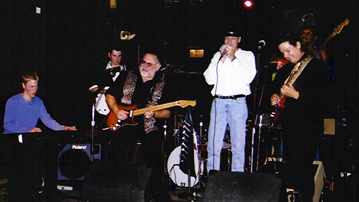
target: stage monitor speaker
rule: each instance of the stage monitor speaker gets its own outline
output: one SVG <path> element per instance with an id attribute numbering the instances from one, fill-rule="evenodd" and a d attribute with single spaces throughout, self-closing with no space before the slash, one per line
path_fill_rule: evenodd
<path id="1" fill-rule="evenodd" d="M 113 202 L 117 201 L 126 202 L 137 202 L 146 201 L 151 194 L 148 190 L 149 186 L 148 184 L 152 169 L 151 168 L 147 168 L 145 163 L 141 162 L 131 163 L 125 163 L 117 165 L 107 165 L 100 162 L 96 162 L 88 173 L 85 178 L 83 187 L 81 192 L 82 194 L 81 201 L 92 202 Z"/>
<path id="2" fill-rule="evenodd" d="M 220 202 L 218 201 L 233 202 L 242 201 L 249 202 L 268 202 L 279 201 L 280 189 L 283 180 L 275 178 L 274 174 L 256 173 L 228 172 L 230 171 L 221 171 L 213 172 L 212 170 L 209 176 L 204 195 L 203 202 Z"/>
<path id="3" fill-rule="evenodd" d="M 89 170 L 91 165 L 91 159 L 92 143 L 82 143 L 80 144 L 75 143 L 71 144 L 66 144 L 61 151 L 58 156 L 58 169 L 57 180 L 83 180 L 86 174 Z M 94 160 L 101 160 L 101 144 L 95 144 L 94 151 Z"/>

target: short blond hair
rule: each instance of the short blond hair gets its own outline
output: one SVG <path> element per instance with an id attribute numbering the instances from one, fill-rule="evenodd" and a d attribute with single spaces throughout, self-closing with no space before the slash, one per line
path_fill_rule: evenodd
<path id="1" fill-rule="evenodd" d="M 31 80 L 39 81 L 39 77 L 38 76 L 35 72 L 30 72 L 32 73 L 26 73 L 22 75 L 22 83 L 24 83 L 26 85 L 27 82 Z"/>

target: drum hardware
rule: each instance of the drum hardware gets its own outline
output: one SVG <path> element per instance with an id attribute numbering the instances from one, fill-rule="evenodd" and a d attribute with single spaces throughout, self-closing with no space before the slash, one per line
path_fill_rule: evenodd
<path id="1" fill-rule="evenodd" d="M 91 163 L 94 159 L 94 150 L 95 146 L 94 142 L 95 130 L 95 124 L 96 126 L 95 119 L 95 102 L 92 107 L 92 119 L 91 124 L 92 128 L 91 137 Z"/>
<path id="2" fill-rule="evenodd" d="M 177 146 L 171 153 L 168 159 L 167 164 L 167 173 L 174 183 L 180 187 L 188 187 L 189 183 L 188 182 L 188 175 L 186 174 L 180 169 L 179 164 L 180 160 L 181 146 Z M 201 180 L 201 176 L 203 176 L 204 172 L 204 167 L 205 163 L 203 159 L 202 161 L 201 150 L 206 147 L 202 146 L 204 145 L 199 145 L 199 146 L 193 149 L 194 157 L 194 165 L 196 176 L 197 177 L 191 177 L 190 182 L 191 187 L 193 187 L 196 185 L 201 186 L 200 182 Z"/>
<path id="3" fill-rule="evenodd" d="M 164 132 L 164 139 L 162 147 L 163 156 L 164 158 L 163 157 L 164 165 L 163 163 L 164 167 L 164 175 L 167 175 L 168 174 L 168 170 L 166 169 L 167 161 L 167 157 L 168 157 L 167 153 L 165 149 L 167 146 L 167 122 L 165 119 L 165 122 L 163 126 Z"/>
<path id="4" fill-rule="evenodd" d="M 200 163 L 199 165 L 200 160 L 199 160 L 197 151 L 193 148 L 194 160 L 194 165 L 196 176 L 197 177 L 190 177 L 190 183 L 188 183 L 188 175 L 183 172 L 180 168 L 180 163 L 179 165 L 180 160 L 181 146 L 177 146 L 171 153 L 168 159 L 167 171 L 168 171 L 170 177 L 174 183 L 180 187 L 192 187 L 198 183 L 200 178 L 199 177 L 199 176 L 201 172 L 201 168 L 199 167 Z M 200 166 L 203 167 L 203 164 Z"/>
<path id="5" fill-rule="evenodd" d="M 180 137 L 179 139 L 180 133 L 180 129 L 174 129 L 174 135 L 173 133 L 174 141 L 174 145 L 178 146 L 179 145 Z"/>
<path id="6" fill-rule="evenodd" d="M 203 131 L 202 133 L 203 127 L 203 115 L 200 115 L 199 128 L 199 134 L 200 132 L 199 139 L 199 144 L 202 145 L 202 141 Z M 202 148 L 200 148 L 196 150 L 199 151 L 200 166 L 201 165 L 203 164 L 202 159 Z M 203 174 L 203 168 L 199 170 L 202 172 L 200 172 L 199 177 L 199 181 L 201 181 L 201 177 Z M 201 186 L 201 184 L 198 185 Z M 196 145 L 197 147 L 197 144 Z"/>
<path id="7" fill-rule="evenodd" d="M 251 93 L 253 94 L 252 116 L 250 119 L 251 122 L 248 124 L 251 130 L 252 141 L 251 142 L 251 155 L 249 160 L 250 166 L 250 172 L 253 173 L 254 171 L 258 171 L 259 154 L 261 135 L 261 130 L 263 122 L 263 115 L 260 110 L 262 103 L 264 95 L 264 91 L 266 87 L 267 79 L 271 78 L 268 70 L 262 72 L 261 63 L 261 51 L 258 49 L 256 56 L 256 64 L 257 74 L 255 80 L 253 80 L 254 86 L 255 91 Z M 255 158 L 255 139 L 256 139 L 255 135 L 258 134 L 257 144 L 257 155 Z M 256 159 L 256 165 L 253 164 Z"/>
<path id="8" fill-rule="evenodd" d="M 168 140 L 170 140 L 167 134 L 167 126 L 166 121 L 164 125 L 163 124 L 164 132 L 164 144 L 162 150 L 163 148 L 163 154 L 164 160 L 163 158 L 164 164 L 164 176 L 168 176 L 168 185 L 171 185 L 171 178 L 170 174 L 171 170 L 167 167 L 169 163 L 169 159 L 171 154 L 174 153 L 174 149 L 168 156 L 168 150 L 166 149 L 164 149 L 171 145 L 169 145 Z M 174 132 L 172 136 L 173 138 L 175 149 L 180 143 L 180 127 L 184 126 L 182 124 L 178 122 L 178 117 L 183 117 L 185 116 L 181 115 L 176 111 L 174 117 Z"/>
<path id="9" fill-rule="evenodd" d="M 251 142 L 251 153 L 249 161 L 250 165 L 250 172 L 258 171 L 259 167 L 259 162 L 260 144 L 262 131 L 263 123 L 263 114 L 260 115 L 255 117 L 255 121 L 251 129 L 252 130 L 251 137 L 252 135 Z M 257 139 L 257 145 L 255 145 L 255 143 L 256 137 Z M 255 135 L 258 134 L 258 137 Z M 257 121 L 258 119 L 258 123 Z M 256 148 L 256 152 L 255 151 Z"/>
<path id="10" fill-rule="evenodd" d="M 221 152 L 220 164 L 220 170 L 232 171 L 231 170 L 232 160 L 232 156 L 231 143 L 226 141 L 223 141 L 223 144 Z M 201 146 L 201 151 L 203 152 L 207 152 L 207 150 L 208 142 L 207 142 Z M 205 167 L 201 170 L 204 171 Z M 205 165 L 205 164 L 203 161 L 202 163 Z M 207 159 L 203 160 L 206 161 Z M 201 176 L 203 176 L 202 174 Z"/>
<path id="11" fill-rule="evenodd" d="M 222 155 L 225 150 L 227 153 L 226 165 L 228 171 L 231 171 L 231 165 L 232 161 L 231 160 L 232 158 L 231 143 L 229 143 L 225 141 L 223 143 L 222 151 Z M 221 158 L 222 160 L 222 156 L 221 154 Z"/>
<path id="12" fill-rule="evenodd" d="M 201 157 L 198 153 L 199 152 L 198 144 L 197 135 L 193 127 L 192 117 L 191 119 L 190 111 L 188 110 L 186 117 L 184 121 L 182 121 L 181 127 L 174 131 L 176 135 L 182 133 L 182 141 L 181 145 L 176 147 L 171 153 L 168 159 L 167 169 L 170 177 L 175 184 L 181 187 L 189 187 L 189 193 L 191 193 L 190 188 L 194 186 L 198 183 L 200 179 L 200 175 L 203 170 L 203 163 Z M 193 168 L 191 164 L 192 164 L 191 149 L 193 150 Z M 188 172 L 183 171 L 183 169 L 188 169 Z M 200 128 L 204 124 L 200 123 Z M 202 130 L 199 135 L 202 136 Z M 183 165 L 187 164 L 187 166 Z"/>
<path id="13" fill-rule="evenodd" d="M 174 141 L 174 145 L 176 146 L 180 145 L 181 138 L 180 135 L 180 128 L 184 126 L 183 125 L 180 120 L 182 120 L 180 119 L 184 117 L 184 116 L 178 113 L 177 112 L 174 116 L 174 135 L 173 133 Z"/>

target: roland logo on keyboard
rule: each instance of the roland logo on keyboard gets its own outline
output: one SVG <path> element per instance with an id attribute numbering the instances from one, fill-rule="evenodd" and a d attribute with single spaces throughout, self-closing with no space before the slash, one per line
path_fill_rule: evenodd
<path id="1" fill-rule="evenodd" d="M 86 150 L 86 145 L 72 145 L 72 149 L 82 150 Z"/>

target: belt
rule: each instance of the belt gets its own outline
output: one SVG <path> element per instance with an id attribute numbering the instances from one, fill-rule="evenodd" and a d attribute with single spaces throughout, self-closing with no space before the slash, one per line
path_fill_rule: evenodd
<path id="1" fill-rule="evenodd" d="M 225 96 L 223 96 L 215 95 L 214 98 L 225 99 L 235 99 L 243 97 L 246 97 L 246 95 L 240 94 L 239 95 Z"/>

